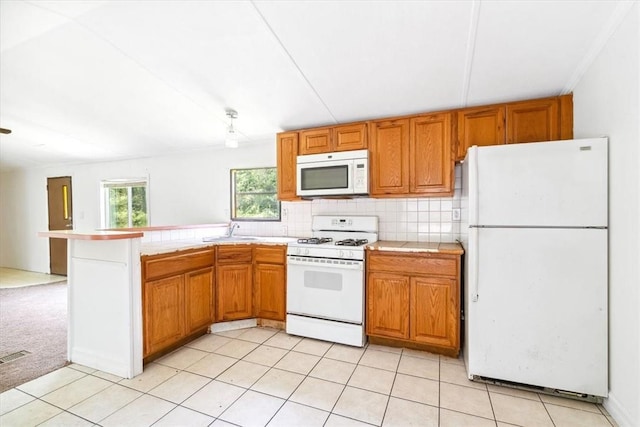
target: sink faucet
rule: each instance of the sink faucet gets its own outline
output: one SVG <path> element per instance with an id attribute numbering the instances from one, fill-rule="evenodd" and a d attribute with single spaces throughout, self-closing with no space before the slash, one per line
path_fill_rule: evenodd
<path id="1" fill-rule="evenodd" d="M 236 228 L 239 228 L 239 224 L 235 223 L 236 222 L 231 222 L 228 227 L 227 237 L 232 237 L 233 233 Z"/>

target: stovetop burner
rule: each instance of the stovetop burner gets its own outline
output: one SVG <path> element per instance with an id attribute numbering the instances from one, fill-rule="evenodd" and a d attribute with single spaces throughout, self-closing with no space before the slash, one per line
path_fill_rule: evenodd
<path id="1" fill-rule="evenodd" d="M 368 243 L 368 239 L 346 239 L 335 242 L 335 245 L 342 246 L 361 246 Z"/>
<path id="2" fill-rule="evenodd" d="M 297 240 L 297 243 L 316 244 L 322 244 L 332 242 L 333 240 L 332 238 L 324 237 L 322 238 L 314 237 L 312 238 L 302 238 Z"/>

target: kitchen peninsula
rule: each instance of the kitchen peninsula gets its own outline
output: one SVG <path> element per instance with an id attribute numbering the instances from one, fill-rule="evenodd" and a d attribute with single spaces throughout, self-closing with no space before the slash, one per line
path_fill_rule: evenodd
<path id="1" fill-rule="evenodd" d="M 69 361 L 126 378 L 132 378 L 142 372 L 142 333 L 140 259 L 141 239 L 145 233 L 138 231 L 98 231 L 82 232 L 70 230 L 39 232 L 40 237 L 68 239 L 68 324 L 67 357 Z"/>
<path id="2" fill-rule="evenodd" d="M 109 230 L 84 232 L 64 230 L 37 233 L 40 237 L 68 239 L 68 344 L 67 360 L 125 378 L 133 378 L 143 371 L 144 333 L 144 319 L 143 310 L 144 302 L 141 257 L 147 259 L 150 255 L 170 257 L 195 250 L 210 250 L 219 245 L 234 246 L 239 244 L 249 247 L 266 247 L 285 244 L 294 239 L 275 237 L 259 237 L 247 239 L 246 235 L 231 239 L 226 238 L 205 243 L 199 235 L 204 233 L 221 234 L 227 225 L 183 226 L 149 227 L 119 231 Z M 175 231 L 175 239 L 163 241 L 151 241 L 150 235 L 170 230 Z M 187 237 L 178 231 L 191 230 Z M 199 228 L 196 234 L 192 228 Z"/>

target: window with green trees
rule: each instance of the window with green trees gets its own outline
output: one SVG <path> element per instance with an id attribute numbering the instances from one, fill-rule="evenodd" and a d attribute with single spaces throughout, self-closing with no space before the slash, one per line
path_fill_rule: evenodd
<path id="1" fill-rule="evenodd" d="M 147 189 L 148 183 L 146 179 L 124 179 L 120 180 L 110 180 L 101 182 L 103 206 L 102 213 L 102 223 L 104 228 L 120 228 L 143 227 L 148 225 L 148 202 Z"/>
<path id="2" fill-rule="evenodd" d="M 231 220 L 280 221 L 280 203 L 277 198 L 277 179 L 276 168 L 254 168 L 250 169 L 231 169 Z"/>

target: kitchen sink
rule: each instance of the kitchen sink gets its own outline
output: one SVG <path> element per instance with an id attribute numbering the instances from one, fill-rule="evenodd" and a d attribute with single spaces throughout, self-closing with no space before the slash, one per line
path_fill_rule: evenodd
<path id="1" fill-rule="evenodd" d="M 246 236 L 215 236 L 213 237 L 204 237 L 202 242 L 226 242 L 247 241 L 253 241 L 260 240 L 260 237 Z"/>

